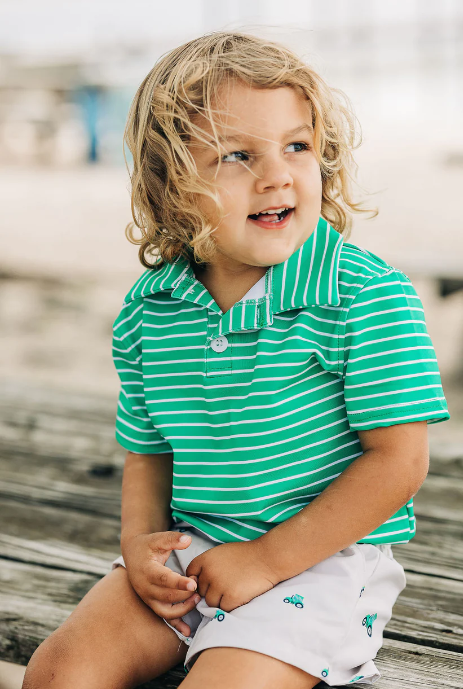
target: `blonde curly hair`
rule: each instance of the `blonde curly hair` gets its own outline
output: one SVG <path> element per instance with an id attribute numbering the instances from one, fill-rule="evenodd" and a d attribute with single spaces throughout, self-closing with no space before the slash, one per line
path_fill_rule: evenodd
<path id="1" fill-rule="evenodd" d="M 201 179 L 188 145 L 194 139 L 207 143 L 211 137 L 195 123 L 199 115 L 205 116 L 211 125 L 215 147 L 220 158 L 221 145 L 216 132 L 215 117 L 219 111 L 214 110 L 220 88 L 231 80 L 237 80 L 254 88 L 274 89 L 285 86 L 298 90 L 311 105 L 314 146 L 319 161 L 322 181 L 321 215 L 340 233 L 348 237 L 353 212 L 377 214 L 377 210 L 363 208 L 363 203 L 353 201 L 351 187 L 357 168 L 351 152 L 361 144 L 360 128 L 348 99 L 342 91 L 330 88 L 320 76 L 297 55 L 281 44 L 252 35 L 231 31 L 218 31 L 209 33 L 182 45 L 162 56 L 140 85 L 131 105 L 123 138 L 134 159 L 131 174 L 131 204 L 133 220 L 126 228 L 126 235 L 130 242 L 140 245 L 138 258 L 145 267 L 152 267 L 146 256 L 155 256 L 155 265 L 174 261 L 179 255 L 202 264 L 211 261 L 216 251 L 212 233 L 215 229 L 199 208 L 198 195 L 209 196 L 215 202 L 220 218 L 224 211 L 214 184 Z M 135 225 L 141 230 L 141 238 L 134 238 Z"/>

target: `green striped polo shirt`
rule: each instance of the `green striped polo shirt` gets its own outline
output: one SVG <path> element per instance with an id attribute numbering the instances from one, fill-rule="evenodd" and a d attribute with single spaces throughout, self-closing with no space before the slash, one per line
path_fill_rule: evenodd
<path id="1" fill-rule="evenodd" d="M 422 420 L 434 423 L 449 418 L 434 349 L 426 328 L 422 304 L 408 277 L 371 253 L 348 242 L 321 218 L 313 234 L 286 261 L 269 267 L 264 277 L 224 314 L 205 287 L 196 278 L 189 262 L 183 257 L 145 271 L 127 295 L 113 326 L 113 358 L 121 383 L 116 422 L 116 439 L 125 449 L 137 453 L 173 453 L 172 515 L 174 523 L 185 521 L 219 543 L 254 539 L 304 508 L 363 453 L 357 431 Z M 416 532 L 412 498 L 376 530 L 358 541 L 369 543 L 406 543 Z M 365 500 L 374 507 L 374 496 L 365 495 Z"/>

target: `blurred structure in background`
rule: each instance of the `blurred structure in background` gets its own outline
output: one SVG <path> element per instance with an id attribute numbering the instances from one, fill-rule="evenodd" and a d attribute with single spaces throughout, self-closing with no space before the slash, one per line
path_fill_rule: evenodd
<path id="1" fill-rule="evenodd" d="M 128 175 L 124 167 L 122 136 L 128 108 L 137 88 L 158 57 L 175 46 L 208 31 L 223 29 L 249 32 L 283 42 L 310 60 L 331 86 L 343 89 L 352 101 L 363 130 L 364 142 L 358 152 L 359 180 L 381 212 L 375 221 L 355 219 L 351 240 L 376 253 L 411 277 L 422 299 L 454 416 L 463 419 L 460 389 L 463 378 L 463 239 L 459 201 L 463 178 L 463 88 L 463 4 L 457 0 L 326 0 L 289 0 L 283 3 L 272 0 L 178 0 L 174 3 L 140 0 L 87 0 L 60 2 L 53 0 L 4 0 L 0 8 L 0 194 L 2 204 L 0 250 L 0 319 L 6 348 L 0 362 L 0 379 L 38 383 L 45 386 L 115 395 L 119 385 L 110 356 L 111 327 L 128 288 L 142 271 L 136 248 L 125 239 L 124 228 L 131 219 Z M 450 423 L 437 432 L 449 433 Z"/>

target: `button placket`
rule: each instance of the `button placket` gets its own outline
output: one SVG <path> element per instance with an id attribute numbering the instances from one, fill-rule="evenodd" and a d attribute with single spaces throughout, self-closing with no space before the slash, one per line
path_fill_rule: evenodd
<path id="1" fill-rule="evenodd" d="M 217 330 L 217 323 L 208 317 L 208 335 L 206 339 L 205 356 L 205 370 L 206 376 L 218 376 L 232 373 L 231 346 L 230 340 L 225 336 L 218 336 L 210 339 L 211 333 Z"/>
<path id="2" fill-rule="evenodd" d="M 226 336 L 220 336 L 216 338 L 212 340 L 211 339 L 210 345 L 213 350 L 218 353 L 222 353 L 223 352 L 227 349 L 229 344 L 228 340 Z"/>

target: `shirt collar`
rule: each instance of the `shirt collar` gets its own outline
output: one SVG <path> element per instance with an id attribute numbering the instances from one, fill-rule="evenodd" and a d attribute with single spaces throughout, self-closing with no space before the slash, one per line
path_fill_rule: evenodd
<path id="1" fill-rule="evenodd" d="M 338 283 L 339 260 L 343 239 L 324 219 L 320 218 L 315 230 L 301 247 L 284 262 L 270 267 L 273 271 L 272 287 L 273 299 L 273 312 L 278 313 L 292 309 L 316 305 L 338 306 L 340 302 Z"/>
<path id="2" fill-rule="evenodd" d="M 261 299 L 240 301 L 222 316 L 219 328 L 219 335 L 238 330 L 253 329 L 270 325 L 273 321 L 273 315 L 289 310 L 316 305 L 338 306 L 340 302 L 338 287 L 339 260 L 343 239 L 324 219 L 320 218 L 314 231 L 302 246 L 284 262 L 271 266 L 266 273 L 265 294 Z M 189 262 L 183 257 L 179 257 L 173 262 L 164 264 L 158 269 L 149 269 L 143 274 L 125 299 L 125 304 L 137 298 L 172 290 L 172 298 L 183 299 L 208 307 L 220 314 L 220 309 L 205 287 L 196 278 Z"/>

